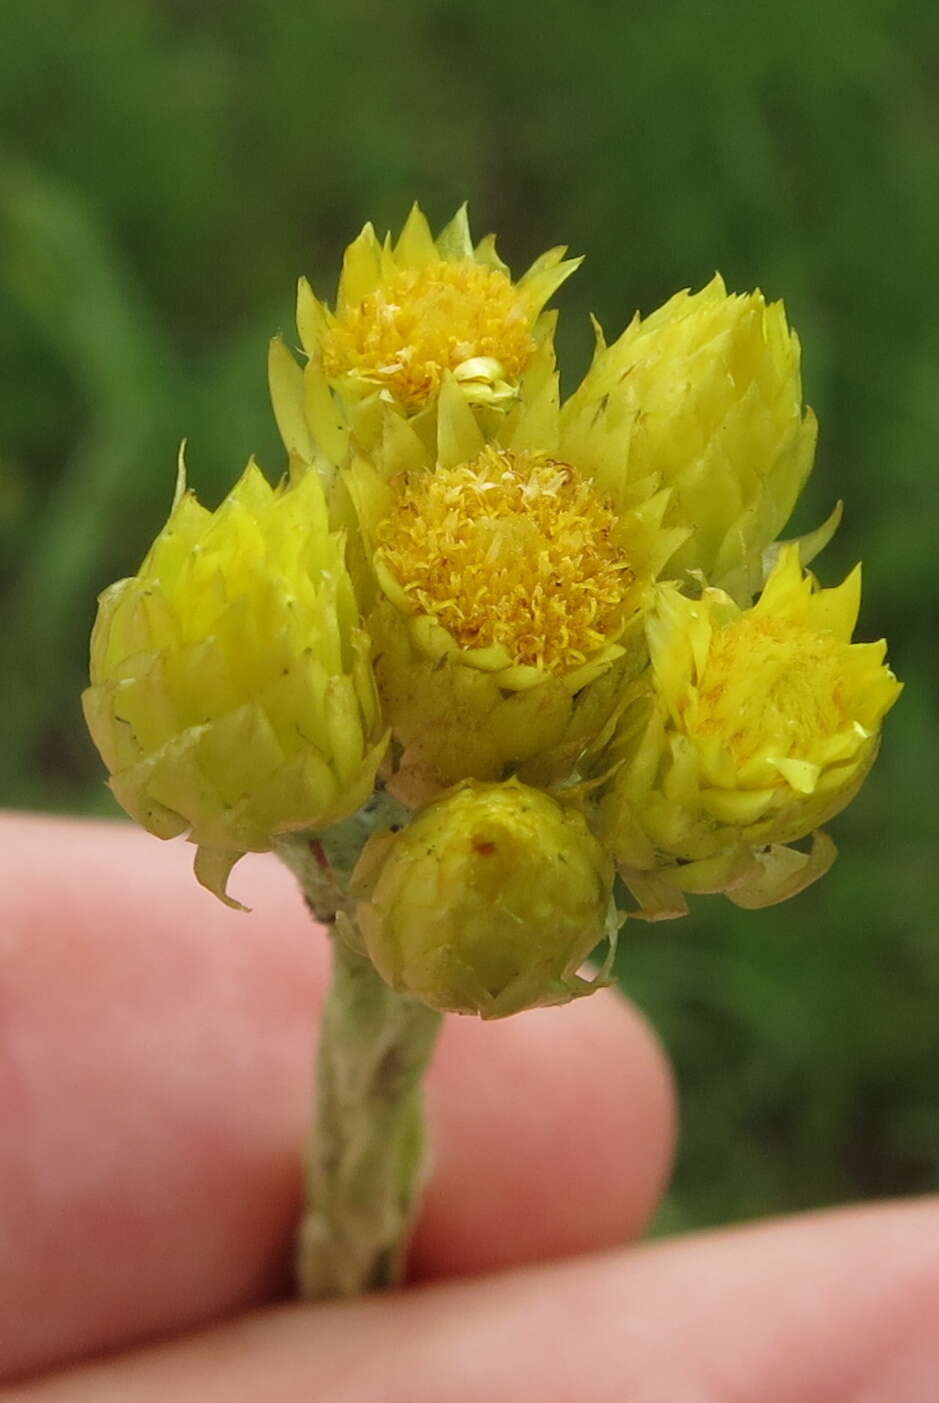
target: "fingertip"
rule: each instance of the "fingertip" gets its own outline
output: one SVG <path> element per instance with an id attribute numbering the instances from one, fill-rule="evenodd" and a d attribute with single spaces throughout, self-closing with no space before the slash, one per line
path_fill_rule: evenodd
<path id="1" fill-rule="evenodd" d="M 674 1141 L 675 1099 L 671 1072 L 657 1039 L 638 1010 L 614 991 L 604 991 L 568 1006 L 534 1011 L 493 1025 L 469 1019 L 448 1019 L 428 1088 L 435 1160 L 412 1256 L 413 1272 L 420 1277 L 470 1273 L 599 1248 L 637 1238 L 654 1212 L 669 1169 Z"/>

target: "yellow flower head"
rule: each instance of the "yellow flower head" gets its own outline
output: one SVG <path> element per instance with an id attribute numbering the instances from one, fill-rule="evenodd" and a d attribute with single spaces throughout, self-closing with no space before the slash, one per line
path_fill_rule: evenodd
<path id="1" fill-rule="evenodd" d="M 276 835 L 298 829 L 326 827 L 350 815 L 369 797 L 384 746 L 366 636 L 358 626 L 358 609 L 344 562 L 344 538 L 329 528 L 322 486 L 313 472 L 289 489 L 272 489 L 253 462 L 216 512 L 207 511 L 181 485 L 172 512 L 135 577 L 118 582 L 102 594 L 91 646 L 91 685 L 82 698 L 89 729 L 111 775 L 110 786 L 124 809 L 148 830 L 165 839 L 187 831 L 197 845 L 196 872 L 200 880 L 224 900 L 228 872 L 244 851 L 268 851 Z"/>
<path id="2" fill-rule="evenodd" d="M 343 455 L 347 425 L 351 425 L 360 444 L 369 444 L 377 430 L 382 405 L 392 405 L 405 417 L 431 416 L 444 381 L 452 377 L 467 401 L 481 411 L 502 410 L 514 400 L 523 374 L 553 323 L 541 313 L 552 294 L 581 261 L 564 259 L 564 248 L 555 248 L 541 256 L 516 283 L 496 253 L 493 236 L 473 245 L 464 206 L 435 241 L 420 207 L 415 205 L 396 242 L 380 243 L 370 223 L 346 250 L 335 311 L 318 301 L 308 283 L 300 281 L 297 322 L 307 363 L 302 373 L 279 340 L 272 347 L 270 379 L 275 411 L 288 450 L 311 462 L 319 451 L 337 462 Z"/>
<path id="3" fill-rule="evenodd" d="M 757 605 L 742 612 L 724 592 L 709 589 L 699 601 L 684 598 L 672 585 L 660 588 L 658 606 L 647 619 L 652 689 L 623 719 L 624 760 L 602 805 L 608 841 L 624 868 L 639 872 L 667 865 L 669 880 L 691 891 L 738 885 L 748 903 L 756 877 L 770 895 L 766 870 L 755 870 L 754 848 L 800 840 L 843 808 L 856 793 L 876 755 L 882 719 L 899 695 L 900 685 L 884 663 L 885 643 L 851 644 L 860 598 L 860 574 L 856 569 L 838 589 L 820 589 L 803 573 L 795 545 L 783 549 Z"/>
<path id="4" fill-rule="evenodd" d="M 379 526 L 375 565 L 387 593 L 406 609 L 436 620 L 463 650 L 502 654 L 507 665 L 528 666 L 554 674 L 572 670 L 622 632 L 627 598 L 634 576 L 617 535 L 618 520 L 611 506 L 569 465 L 541 453 L 508 451 L 486 446 L 475 460 L 448 471 L 419 473 L 402 481 L 393 510 Z"/>
<path id="5" fill-rule="evenodd" d="M 671 562 L 672 571 L 700 571 L 710 584 L 727 588 L 739 602 L 748 602 L 762 581 L 762 553 L 784 527 L 812 465 L 817 429 L 812 411 L 802 411 L 799 340 L 788 326 L 782 302 L 767 304 L 760 292 L 728 296 L 722 279 L 718 275 L 699 293 L 680 292 L 645 320 L 637 316 L 616 343 L 606 347 L 599 332 L 595 359 L 583 383 L 564 407 L 569 432 L 589 433 L 591 407 L 601 395 L 609 395 L 629 426 L 627 472 L 632 475 L 658 474 L 661 485 L 673 489 L 666 521 L 694 528 Z"/>
<path id="6" fill-rule="evenodd" d="M 596 988 L 602 980 L 586 982 L 576 972 L 595 946 L 614 930 L 609 919 L 613 867 L 576 809 L 564 808 L 546 795 L 513 781 L 500 785 L 464 784 L 426 807 L 401 832 L 378 835 L 367 845 L 352 884 L 357 893 L 356 920 L 367 951 L 382 977 L 396 990 L 405 991 L 438 1009 L 498 1018 L 531 1007 L 562 1003 Z"/>
<path id="7" fill-rule="evenodd" d="M 640 666 L 644 653 L 640 624 L 653 581 L 686 532 L 660 526 L 669 494 L 654 492 L 654 478 L 628 483 L 619 471 L 618 426 L 598 405 L 592 441 L 568 446 L 559 414 L 556 376 L 547 353 L 528 369 L 526 395 L 505 418 L 496 440 L 487 440 L 455 384 L 445 387 L 439 402 L 436 443 L 430 451 L 414 428 L 392 415 L 373 454 L 354 456 L 341 475 L 363 548 L 360 588 L 373 635 L 380 692 L 399 745 L 395 792 L 411 804 L 465 778 L 496 780 L 515 772 L 537 784 L 567 778 L 612 713 L 623 671 Z"/>

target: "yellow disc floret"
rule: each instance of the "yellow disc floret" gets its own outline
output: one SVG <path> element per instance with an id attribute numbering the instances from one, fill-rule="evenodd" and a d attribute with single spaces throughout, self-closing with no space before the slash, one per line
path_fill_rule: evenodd
<path id="1" fill-rule="evenodd" d="M 315 462 L 329 474 L 329 466 L 343 463 L 349 450 L 371 452 L 383 438 L 389 416 L 418 421 L 425 444 L 433 441 L 439 397 L 448 385 L 479 420 L 487 437 L 526 393 L 535 393 L 552 361 L 553 315 L 544 308 L 581 260 L 566 258 L 563 246 L 547 250 L 517 279 L 496 252 L 494 235 L 474 242 L 464 206 L 434 238 L 424 213 L 415 205 L 397 236 L 378 237 L 370 222 L 344 251 L 334 307 L 319 299 L 305 278 L 299 283 L 296 321 L 302 348 L 301 365 L 279 337 L 270 344 L 269 375 L 274 411 L 285 446 L 295 462 Z"/>
<path id="2" fill-rule="evenodd" d="M 453 468 L 415 474 L 402 480 L 393 511 L 379 528 L 376 565 L 399 586 L 413 612 L 431 616 L 466 650 L 500 647 L 514 663 L 558 674 L 577 668 L 622 631 L 627 593 L 634 577 L 618 539 L 616 516 L 612 508 L 575 469 L 542 453 L 500 450 L 489 446 L 473 461 Z"/>
<path id="3" fill-rule="evenodd" d="M 483 359 L 496 363 L 496 374 L 512 383 L 518 379 L 534 351 L 530 313 L 507 275 L 499 269 L 487 267 L 469 259 L 455 262 L 438 259 L 420 268 L 402 268 L 362 300 L 331 317 L 322 342 L 323 366 L 331 382 L 352 375 L 385 390 L 410 413 L 435 396 L 446 372 L 473 375 L 473 362 Z"/>
<path id="4" fill-rule="evenodd" d="M 708 658 L 698 686 L 698 713 L 694 731 L 698 736 L 719 739 L 739 765 L 753 758 L 758 751 L 777 758 L 807 755 L 846 727 L 850 729 L 853 721 L 845 694 L 846 670 L 851 661 L 850 644 L 787 619 L 747 615 L 713 634 Z M 767 783 L 784 784 L 782 774 L 764 776 Z"/>
<path id="5" fill-rule="evenodd" d="M 746 819 L 774 812 L 785 797 L 773 793 L 781 788 L 797 796 L 847 794 L 846 779 L 873 758 L 879 724 L 900 687 L 883 663 L 884 645 L 861 645 L 850 642 L 859 602 L 859 575 L 855 571 L 839 589 L 821 590 L 801 571 L 797 550 L 790 545 L 781 554 L 758 605 L 738 612 L 720 591 L 708 591 L 700 602 L 686 600 L 673 591 L 662 591 L 658 616 L 649 625 L 653 672 L 678 730 L 698 751 L 701 778 L 720 792 L 704 796 L 706 809 L 731 813 L 739 801 L 727 799 L 730 792 L 748 793 Z"/>

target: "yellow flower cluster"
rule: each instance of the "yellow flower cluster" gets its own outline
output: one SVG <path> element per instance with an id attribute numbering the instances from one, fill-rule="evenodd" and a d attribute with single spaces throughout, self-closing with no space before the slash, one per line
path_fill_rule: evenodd
<path id="1" fill-rule="evenodd" d="M 791 896 L 830 866 L 835 848 L 818 828 L 854 796 L 876 755 L 882 719 L 901 689 L 884 663 L 884 645 L 851 643 L 859 602 L 859 574 L 823 590 L 804 568 L 833 534 L 839 514 L 799 542 L 778 542 L 812 465 L 817 426 L 801 399 L 799 344 L 781 304 L 727 292 L 719 276 L 695 295 L 684 291 L 608 345 L 599 331 L 593 363 L 572 395 L 560 396 L 548 300 L 579 263 L 555 247 L 515 281 L 489 237 L 474 245 L 463 209 L 436 239 L 416 206 L 396 239 L 379 240 L 369 224 L 346 251 L 334 308 L 299 283 L 300 361 L 279 338 L 270 345 L 269 384 L 290 472 L 275 490 L 252 465 L 217 512 L 205 512 L 182 487 L 169 520 L 137 575 L 104 593 L 94 637 L 86 715 L 121 804 L 160 837 L 186 832 L 198 846 L 197 875 L 220 895 L 236 857 L 298 831 L 318 836 L 357 813 L 377 785 L 413 814 L 403 829 L 373 834 L 354 873 L 345 920 L 387 981 L 435 1006 L 496 1016 L 586 991 L 577 966 L 601 939 L 615 933 L 614 871 L 647 917 L 681 914 L 687 892 L 722 892 L 747 907 Z"/>

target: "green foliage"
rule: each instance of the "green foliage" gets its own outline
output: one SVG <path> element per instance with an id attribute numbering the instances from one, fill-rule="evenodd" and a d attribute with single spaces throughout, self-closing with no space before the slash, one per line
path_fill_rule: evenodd
<path id="1" fill-rule="evenodd" d="M 892 661 L 909 686 L 887 727 L 883 756 L 860 801 L 834 828 L 844 853 L 829 878 L 788 906 L 755 915 L 703 900 L 683 925 L 627 928 L 620 962 L 624 981 L 660 1026 L 677 1060 L 686 1113 L 683 1149 L 666 1224 L 706 1222 L 793 1206 L 928 1187 L 939 1168 L 939 1119 L 934 1080 L 939 965 L 934 875 L 939 827 L 936 692 L 939 346 L 933 261 L 939 227 L 939 13 L 898 0 L 803 0 L 772 8 L 740 0 L 556 6 L 411 0 L 407 5 L 183 5 L 177 0 L 102 0 L 80 12 L 66 0 L 7 0 L 0 17 L 0 568 L 3 693 L 0 798 L 16 805 L 110 811 L 77 705 L 96 590 L 135 567 L 170 504 L 178 439 L 188 434 L 193 480 L 205 501 L 217 501 L 253 450 L 276 476 L 281 467 L 263 386 L 266 337 L 291 328 L 294 278 L 305 270 L 323 293 L 342 246 L 366 218 L 396 226 L 416 195 L 439 224 L 467 194 L 478 232 L 497 227 L 517 268 L 554 239 L 590 256 L 563 295 L 562 361 L 573 376 L 588 355 L 590 309 L 615 333 L 629 316 L 721 268 L 730 286 L 784 296 L 804 342 L 807 395 L 823 422 L 818 469 L 795 527 L 814 525 L 843 494 L 847 521 L 818 568 L 830 584 L 862 553 L 867 567 L 863 634 L 890 637 Z"/>

